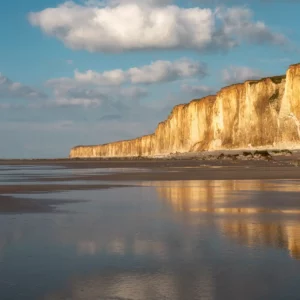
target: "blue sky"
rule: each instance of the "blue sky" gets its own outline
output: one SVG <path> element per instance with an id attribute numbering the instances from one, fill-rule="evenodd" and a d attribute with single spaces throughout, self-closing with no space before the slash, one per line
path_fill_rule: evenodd
<path id="1" fill-rule="evenodd" d="M 0 33 L 3 39 L 0 49 L 0 158 L 66 157 L 71 147 L 80 144 L 96 144 L 134 137 L 152 132 L 160 120 L 166 118 L 173 106 L 214 93 L 224 85 L 270 75 L 283 74 L 289 65 L 299 62 L 300 36 L 300 21 L 298 17 L 300 0 L 253 0 L 249 3 L 239 0 L 214 1 L 202 0 L 181 1 L 159 0 L 85 0 L 67 2 L 56 0 L 5 1 L 0 7 Z"/>

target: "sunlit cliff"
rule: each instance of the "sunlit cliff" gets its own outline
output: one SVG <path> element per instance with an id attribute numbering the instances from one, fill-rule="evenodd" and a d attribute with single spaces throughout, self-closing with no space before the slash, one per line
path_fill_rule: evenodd
<path id="1" fill-rule="evenodd" d="M 88 146 L 78 146 L 73 148 L 70 153 L 70 157 L 124 157 L 165 155 L 176 152 L 180 153 L 207 150 L 257 148 L 261 147 L 270 148 L 300 148 L 300 64 L 289 66 L 286 76 L 277 76 L 233 85 L 222 89 L 215 95 L 191 101 L 190 103 L 175 106 L 167 119 L 159 124 L 153 134 L 144 136 L 131 140 L 121 141 L 102 145 Z"/>

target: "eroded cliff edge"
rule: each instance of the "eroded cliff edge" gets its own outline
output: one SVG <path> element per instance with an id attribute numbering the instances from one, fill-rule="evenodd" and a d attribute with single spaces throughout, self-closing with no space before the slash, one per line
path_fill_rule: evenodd
<path id="1" fill-rule="evenodd" d="M 70 158 L 83 157 L 125 157 L 166 155 L 175 152 L 179 153 L 209 150 L 229 149 L 266 148 L 300 148 L 300 63 L 289 67 L 285 76 L 277 76 L 254 81 L 247 81 L 241 84 L 236 84 L 222 89 L 215 95 L 191 101 L 190 103 L 175 106 L 167 119 L 159 124 L 154 133 L 131 140 L 121 141 L 102 145 L 88 146 L 79 146 L 72 148 L 70 154 Z"/>

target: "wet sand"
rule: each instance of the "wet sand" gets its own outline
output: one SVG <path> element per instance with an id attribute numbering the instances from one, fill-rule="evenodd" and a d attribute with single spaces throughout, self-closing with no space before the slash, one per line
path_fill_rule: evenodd
<path id="1" fill-rule="evenodd" d="M 106 185 L 100 184 L 88 185 L 90 184 L 84 185 L 73 185 L 55 184 L 33 185 L 35 184 L 31 185 L 1 185 L 0 188 L 0 193 L 1 195 L 6 194 L 15 194 L 36 193 L 59 192 L 61 192 L 73 190 L 83 190 L 104 189 L 120 187 L 124 187 L 126 185 Z"/>
<path id="2" fill-rule="evenodd" d="M 78 160 L 6 161 L 0 167 L 0 279 L 1 299 L 61 300 L 103 299 L 124 299 L 141 300 L 164 299 L 168 300 L 213 299 L 298 299 L 299 291 L 300 244 L 300 204 L 299 200 L 300 184 L 300 169 L 294 164 L 295 156 L 277 157 L 271 160 L 188 159 L 132 160 Z"/>
<path id="3" fill-rule="evenodd" d="M 7 213 L 15 213 L 19 214 L 24 213 L 42 213 L 56 212 L 61 209 L 62 205 L 66 203 L 70 204 L 73 200 L 67 201 L 58 199 L 45 201 L 44 199 L 36 199 L 30 198 L 30 195 L 61 192 L 87 190 L 99 190 L 113 188 L 124 187 L 127 185 L 113 184 L 104 184 L 100 182 L 95 184 L 92 177 L 85 180 L 85 183 L 77 183 L 79 177 L 73 176 L 60 177 L 56 178 L 51 175 L 51 173 L 47 174 L 47 170 L 44 169 L 45 166 L 54 166 L 57 174 L 62 170 L 66 169 L 65 163 L 68 161 L 66 160 L 62 163 L 57 164 L 57 160 L 39 160 L 35 161 L 29 160 L 2 160 L 0 165 L 4 167 L 0 171 L 2 177 L 2 181 L 0 185 L 0 214 Z M 36 175 L 28 174 L 28 170 L 27 167 L 35 167 L 34 171 L 44 170 L 42 171 L 48 175 Z M 11 171 L 15 171 L 19 173 L 10 175 Z M 70 165 L 69 168 L 74 168 L 74 165 Z M 63 183 L 67 181 L 72 183 Z"/>
<path id="4" fill-rule="evenodd" d="M 23 179 L 29 182 L 25 185 L 22 184 L 23 178 L 18 178 L 12 179 L 13 184 L 6 185 L 3 182 L 0 186 L 0 213 L 7 212 L 17 212 L 19 213 L 31 211 L 33 212 L 52 211 L 54 206 L 60 204 L 59 199 L 52 203 L 40 201 L 37 206 L 37 201 L 30 201 L 26 199 L 27 203 L 25 204 L 18 195 L 23 194 L 46 193 L 59 192 L 77 190 L 94 190 L 120 187 L 124 187 L 124 183 L 120 185 L 121 182 L 131 183 L 142 181 L 167 181 L 190 180 L 235 180 L 270 179 L 300 179 L 300 168 L 293 163 L 299 159 L 299 153 L 293 153 L 293 155 L 281 155 L 272 157 L 272 160 L 219 160 L 216 156 L 209 160 L 204 160 L 200 157 L 178 157 L 170 159 L 119 159 L 115 160 L 85 159 L 9 160 L 0 160 L 0 165 L 5 173 L 5 166 L 11 170 L 17 171 L 28 166 L 37 168 L 45 166 L 48 166 L 60 169 L 110 169 L 109 173 L 96 173 L 80 172 L 77 174 L 68 174 L 64 176 L 32 175 Z M 83 184 L 74 184 L 77 180 L 86 182 Z M 143 169 L 141 172 L 136 169 Z M 94 182 L 99 180 L 99 184 Z"/>
<path id="5" fill-rule="evenodd" d="M 97 168 L 122 169 L 126 169 L 126 172 L 112 172 L 106 175 L 88 174 L 83 174 L 75 176 L 66 176 L 62 178 L 51 178 L 40 176 L 36 178 L 32 177 L 32 181 L 47 181 L 97 180 L 110 181 L 129 181 L 152 180 L 198 180 L 225 179 L 225 180 L 240 179 L 300 179 L 300 169 L 297 165 L 300 160 L 300 155 L 298 152 L 288 156 L 283 155 L 277 156 L 273 156 L 271 160 L 221 160 L 216 157 L 209 160 L 202 160 L 201 157 L 187 158 L 182 157 L 170 159 L 118 159 L 114 160 L 88 159 L 70 159 L 26 160 L 0 160 L 0 165 L 8 165 L 17 169 L 21 166 L 49 166 L 70 169 L 93 169 Z M 144 172 L 137 172 L 136 169 L 144 169 Z"/>
<path id="6" fill-rule="evenodd" d="M 96 185 L 75 185 L 53 184 L 35 185 L 0 185 L 0 213 L 43 213 L 56 212 L 61 209 L 61 205 L 66 204 L 70 204 L 76 201 L 68 200 L 68 201 L 57 199 L 53 200 L 35 199 L 30 199 L 30 197 L 24 198 L 17 195 L 21 194 L 49 193 L 58 192 L 63 192 L 73 190 L 91 190 L 95 189 L 97 190 L 113 188 L 120 187 L 125 187 L 125 185 L 104 185 L 100 184 Z M 79 201 L 84 201 L 84 199 Z"/>
<path id="7" fill-rule="evenodd" d="M 57 212 L 57 206 L 68 203 L 68 204 L 73 203 L 77 203 L 80 201 L 74 201 L 54 200 L 56 199 L 50 200 L 42 201 L 35 199 L 22 198 L 9 196 L 0 196 L 0 214 L 28 213 L 44 213 Z"/>

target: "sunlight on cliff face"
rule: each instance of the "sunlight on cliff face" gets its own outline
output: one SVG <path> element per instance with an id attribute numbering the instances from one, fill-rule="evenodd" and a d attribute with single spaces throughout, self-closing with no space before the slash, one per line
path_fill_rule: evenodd
<path id="1" fill-rule="evenodd" d="M 228 149 L 246 149 L 250 147 L 281 148 L 300 148 L 300 65 L 289 66 L 286 76 L 278 76 L 237 84 L 221 89 L 216 96 L 210 96 L 192 101 L 188 104 L 175 106 L 167 119 L 159 124 L 153 134 L 126 141 L 115 142 L 103 145 L 74 147 L 70 153 L 70 157 L 129 157 L 167 155 L 175 152 L 183 153 L 193 151 Z"/>

